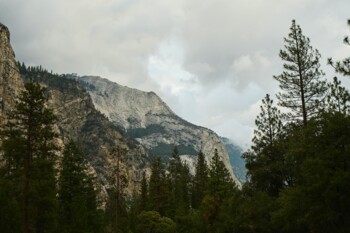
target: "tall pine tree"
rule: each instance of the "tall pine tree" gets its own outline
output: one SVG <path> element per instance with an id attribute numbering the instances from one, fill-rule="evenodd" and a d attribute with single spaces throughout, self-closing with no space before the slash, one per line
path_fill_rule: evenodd
<path id="1" fill-rule="evenodd" d="M 149 198 L 148 196 L 149 203 L 149 209 L 152 210 L 156 211 L 162 215 L 163 217 L 167 213 L 169 208 L 169 204 L 170 190 L 169 183 L 166 176 L 165 169 L 160 157 L 157 157 L 155 161 L 152 163 L 150 180 L 149 183 Z"/>
<path id="2" fill-rule="evenodd" d="M 290 109 L 292 111 L 287 115 L 292 119 L 302 119 L 303 125 L 306 126 L 309 118 L 317 113 L 320 101 L 324 96 L 326 91 L 326 82 L 321 78 L 325 75 L 320 68 L 320 64 L 319 60 L 321 56 L 317 50 L 313 49 L 308 38 L 303 35 L 300 27 L 293 19 L 288 38 L 284 38 L 285 44 L 285 50 L 281 50 L 279 56 L 285 62 L 283 65 L 284 70 L 282 74 L 273 77 L 279 82 L 279 85 L 283 92 L 278 93 L 277 97 L 279 101 L 279 105 Z"/>
<path id="3" fill-rule="evenodd" d="M 60 232 L 70 233 L 77 232 L 75 233 L 84 232 L 99 232 L 99 225 L 100 217 L 97 209 L 96 194 L 93 186 L 92 179 L 87 173 L 87 165 L 82 153 L 78 148 L 73 141 L 70 140 L 66 145 L 63 153 L 62 168 L 59 179 L 59 226 Z"/>
<path id="4" fill-rule="evenodd" d="M 195 175 L 193 179 L 192 192 L 191 191 L 192 197 L 192 207 L 197 209 L 200 205 L 205 195 L 206 190 L 208 181 L 208 168 L 204 155 L 202 151 L 200 151 L 197 157 L 197 161 Z"/>
<path id="5" fill-rule="evenodd" d="M 246 160 L 246 165 L 251 184 L 255 189 L 266 192 L 270 195 L 276 196 L 284 185 L 291 182 L 285 177 L 284 166 L 284 154 L 281 145 L 283 134 L 282 116 L 279 110 L 273 105 L 273 102 L 268 93 L 262 101 L 262 105 L 260 106 L 261 112 L 256 118 L 255 123 L 257 128 L 254 132 L 252 151 L 245 152 L 243 156 Z"/>
<path id="6" fill-rule="evenodd" d="M 39 233 L 44 232 L 54 232 L 56 225 L 56 215 L 57 211 L 55 171 L 54 166 L 56 159 L 55 154 L 58 148 L 55 145 L 56 134 L 53 129 L 55 118 L 52 111 L 45 106 L 46 99 L 44 95 L 44 90 L 40 85 L 31 81 L 25 84 L 25 90 L 20 94 L 14 110 L 9 114 L 8 121 L 2 134 L 3 138 L 3 143 L 2 147 L 5 161 L 5 176 L 19 183 L 12 188 L 21 188 L 13 193 L 16 197 L 18 203 L 21 203 L 20 207 L 22 218 L 22 229 L 24 233 L 35 232 Z"/>
<path id="7" fill-rule="evenodd" d="M 182 215 L 188 210 L 189 206 L 189 192 L 188 188 L 189 180 L 189 171 L 186 165 L 182 163 L 178 151 L 177 147 L 175 147 L 172 153 L 172 157 L 169 163 L 168 169 L 169 173 L 168 175 L 168 179 L 170 190 L 170 206 L 168 209 L 168 216 L 174 219 L 176 215 Z"/>

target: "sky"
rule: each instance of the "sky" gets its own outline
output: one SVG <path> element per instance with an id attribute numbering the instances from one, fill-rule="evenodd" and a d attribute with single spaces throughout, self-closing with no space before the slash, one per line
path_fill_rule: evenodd
<path id="1" fill-rule="evenodd" d="M 311 45 L 320 51 L 322 58 L 322 68 L 326 74 L 326 78 L 330 79 L 335 75 L 332 68 L 325 63 L 330 56 L 336 61 L 350 56 L 350 47 L 344 45 L 342 41 L 345 35 L 350 35 L 346 22 L 350 17 L 350 0 L 177 0 L 0 0 L 0 21 L 10 28 L 12 45 L 18 60 L 29 65 L 40 65 L 59 74 L 74 73 L 81 75 L 94 75 L 104 77 L 120 84 L 146 91 L 154 91 L 181 117 L 192 123 L 212 129 L 221 136 L 228 137 L 245 149 L 250 146 L 254 128 L 254 121 L 259 112 L 260 100 L 268 93 L 273 96 L 279 91 L 277 82 L 272 77 L 282 72 L 282 62 L 278 55 L 284 45 L 283 38 L 287 36 L 293 19 L 301 26 L 304 35 L 310 38 Z M 340 78 L 346 87 L 350 88 L 349 78 Z"/>

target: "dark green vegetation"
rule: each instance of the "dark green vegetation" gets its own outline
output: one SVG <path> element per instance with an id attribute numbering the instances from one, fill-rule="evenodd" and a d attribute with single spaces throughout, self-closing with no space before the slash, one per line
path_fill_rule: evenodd
<path id="1" fill-rule="evenodd" d="M 57 171 L 56 167 L 59 161 L 57 157 L 59 150 L 55 141 L 57 136 L 53 129 L 56 118 L 50 109 L 45 107 L 44 89 L 37 84 L 30 81 L 25 84 L 25 89 L 20 95 L 15 108 L 9 115 L 9 120 L 1 134 L 2 140 L 1 152 L 3 153 L 3 165 L 0 170 L 0 232 L 57 232 L 99 232 L 99 219 L 102 213 L 97 209 L 96 196 L 91 177 L 86 172 L 85 161 L 81 153 L 72 141 L 66 145 L 63 155 L 59 179 L 57 180 Z"/>
<path id="2" fill-rule="evenodd" d="M 263 100 L 260 113 L 257 117 L 252 148 L 244 154 L 249 178 L 241 190 L 237 188 L 215 149 L 208 165 L 203 154 L 199 152 L 194 176 L 190 175 L 188 166 L 180 160 L 178 148 L 163 148 L 171 155 L 167 165 L 159 158 L 154 158 L 149 176 L 143 173 L 140 188 L 131 194 L 126 191 L 126 182 L 116 169 L 117 183 L 107 190 L 108 196 L 104 208 L 99 208 L 93 177 L 87 173 L 86 154 L 80 151 L 73 141 L 66 144 L 62 159 L 57 158 L 56 135 L 52 128 L 56 117 L 45 106 L 44 89 L 30 81 L 20 96 L 15 109 L 9 116 L 9 121 L 1 133 L 2 141 L 1 151 L 3 158 L 0 171 L 0 232 L 8 233 L 19 232 L 135 232 L 174 233 L 178 232 L 205 233 L 295 233 L 341 233 L 350 232 L 350 94 L 337 78 L 327 85 L 322 78 L 319 62 L 320 54 L 311 48 L 309 39 L 304 36 L 299 26 L 293 20 L 290 35 L 285 39 L 286 49 L 279 54 L 284 61 L 284 73 L 275 77 L 280 83 L 281 91 L 278 95 L 279 105 L 287 108 L 289 114 L 282 114 L 268 93 Z M 349 77 L 349 59 L 333 64 L 338 73 Z M 53 85 L 61 86 L 62 90 L 71 86 L 52 80 Z M 85 133 L 96 129 L 86 122 Z"/>

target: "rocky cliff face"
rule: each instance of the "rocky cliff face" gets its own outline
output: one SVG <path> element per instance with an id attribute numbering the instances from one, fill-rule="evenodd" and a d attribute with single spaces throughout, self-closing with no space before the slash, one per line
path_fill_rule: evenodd
<path id="1" fill-rule="evenodd" d="M 214 154 L 214 150 L 217 149 L 219 154 L 230 172 L 234 180 L 239 183 L 233 172 L 225 146 L 217 134 L 208 129 L 194 125 L 180 118 L 153 92 L 145 92 L 120 85 L 99 77 L 86 76 L 84 77 L 75 77 L 88 91 L 97 110 L 104 114 L 106 117 L 129 136 L 141 143 L 147 149 L 149 156 L 161 156 L 165 158 L 169 157 L 175 144 L 178 148 L 180 154 L 189 165 L 193 164 L 199 151 L 202 150 L 208 162 Z"/>
<path id="2" fill-rule="evenodd" d="M 90 166 L 89 171 L 95 175 L 97 179 L 97 183 L 101 188 L 101 198 L 106 197 L 105 193 L 107 188 L 115 184 L 116 172 L 117 154 L 110 152 L 116 148 L 123 148 L 128 151 L 120 156 L 120 174 L 127 182 L 126 187 L 130 194 L 141 178 L 141 172 L 149 168 L 149 160 L 145 155 L 145 151 L 141 145 L 135 141 L 125 139 L 121 134 L 118 128 L 113 125 L 108 119 L 95 109 L 90 96 L 75 80 L 68 79 L 63 76 L 55 75 L 42 70 L 21 70 L 21 75 L 15 59 L 15 55 L 10 44 L 10 33 L 6 26 L 0 24 L 0 129 L 4 126 L 7 113 L 14 109 L 16 98 L 23 89 L 24 85 L 22 79 L 26 81 L 29 77 L 47 87 L 48 107 L 53 109 L 58 119 L 56 128 L 59 133 L 59 138 L 56 142 L 63 148 L 63 143 L 69 139 L 73 139 L 80 146 L 84 153 Z"/>
<path id="3" fill-rule="evenodd" d="M 54 112 L 57 117 L 57 127 L 62 141 L 65 142 L 69 139 L 73 139 L 83 151 L 90 166 L 91 173 L 95 174 L 104 194 L 107 189 L 115 184 L 117 165 L 117 154 L 112 152 L 113 149 L 122 148 L 127 151 L 120 156 L 120 174 L 126 181 L 127 193 L 131 194 L 133 189 L 137 187 L 141 179 L 142 171 L 149 169 L 149 161 L 143 148 L 137 141 L 127 139 L 121 134 L 119 129 L 113 124 L 103 115 L 95 109 L 90 96 L 75 80 L 69 79 L 62 75 L 60 76 L 43 71 L 29 71 L 21 73 L 24 80 L 31 78 L 45 86 L 47 90 L 48 101 L 48 105 Z"/>
<path id="4" fill-rule="evenodd" d="M 229 156 L 230 162 L 234 171 L 235 176 L 236 176 L 241 183 L 242 183 L 246 182 L 246 178 L 247 170 L 245 166 L 245 161 L 242 157 L 243 149 L 237 145 L 231 140 L 227 138 L 222 137 L 221 139 L 225 146 Z"/>
<path id="5" fill-rule="evenodd" d="M 47 87 L 48 106 L 54 110 L 58 118 L 56 127 L 60 137 L 58 141 L 61 145 L 69 139 L 73 139 L 81 148 L 86 156 L 89 163 L 91 172 L 97 176 L 97 183 L 101 184 L 102 193 L 115 183 L 116 175 L 117 154 L 112 153 L 112 149 L 121 148 L 128 150 L 120 156 L 120 172 L 125 181 L 129 194 L 139 184 L 143 170 L 149 173 L 151 156 L 162 156 L 166 160 L 170 155 L 174 146 L 178 146 L 182 159 L 194 168 L 197 153 L 201 150 L 205 153 L 208 162 L 214 154 L 215 147 L 217 149 L 234 180 L 238 182 L 233 173 L 225 147 L 219 137 L 212 131 L 189 123 L 174 114 L 168 106 L 153 92 L 148 93 L 118 85 L 107 80 L 96 77 L 75 78 L 52 74 L 42 70 L 28 70 L 21 68 L 21 75 L 17 66 L 14 53 L 10 44 L 10 32 L 4 25 L 0 24 L 0 129 L 4 124 L 7 112 L 13 109 L 16 97 L 23 88 L 23 80 L 27 80 L 29 77 Z"/>
<path id="6" fill-rule="evenodd" d="M 14 52 L 10 44 L 10 33 L 7 27 L 0 23 L 0 130 L 5 121 L 6 112 L 12 109 L 15 103 L 15 99 L 16 97 L 23 87 L 23 84 L 21 79 L 19 73 L 16 63 L 15 56 Z"/>

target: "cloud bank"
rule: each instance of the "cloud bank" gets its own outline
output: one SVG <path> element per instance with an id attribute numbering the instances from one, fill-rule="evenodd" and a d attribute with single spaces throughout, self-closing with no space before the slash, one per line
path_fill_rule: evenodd
<path id="1" fill-rule="evenodd" d="M 323 68 L 329 77 L 334 75 L 329 67 L 325 66 L 326 57 L 338 59 L 349 56 L 350 50 L 340 42 L 348 32 L 346 21 L 349 17 L 350 2 L 346 0 L 331 1 L 327 0 L 185 0 L 74 0 L 53 0 L 49 1 L 37 0 L 26 1 L 16 0 L 0 0 L 0 21 L 10 28 L 12 43 L 18 59 L 29 65 L 40 65 L 59 73 L 77 73 L 81 75 L 99 75 L 121 84 L 147 91 L 154 90 L 168 103 L 173 110 L 188 121 L 210 128 L 222 135 L 231 138 L 242 146 L 247 147 L 251 139 L 255 116 L 259 111 L 259 102 L 266 93 L 274 94 L 278 90 L 277 85 L 272 76 L 281 73 L 282 63 L 278 56 L 279 50 L 283 48 L 283 37 L 287 36 L 293 18 L 301 25 L 305 35 L 309 37 L 313 46 L 319 50 L 323 56 Z"/>

